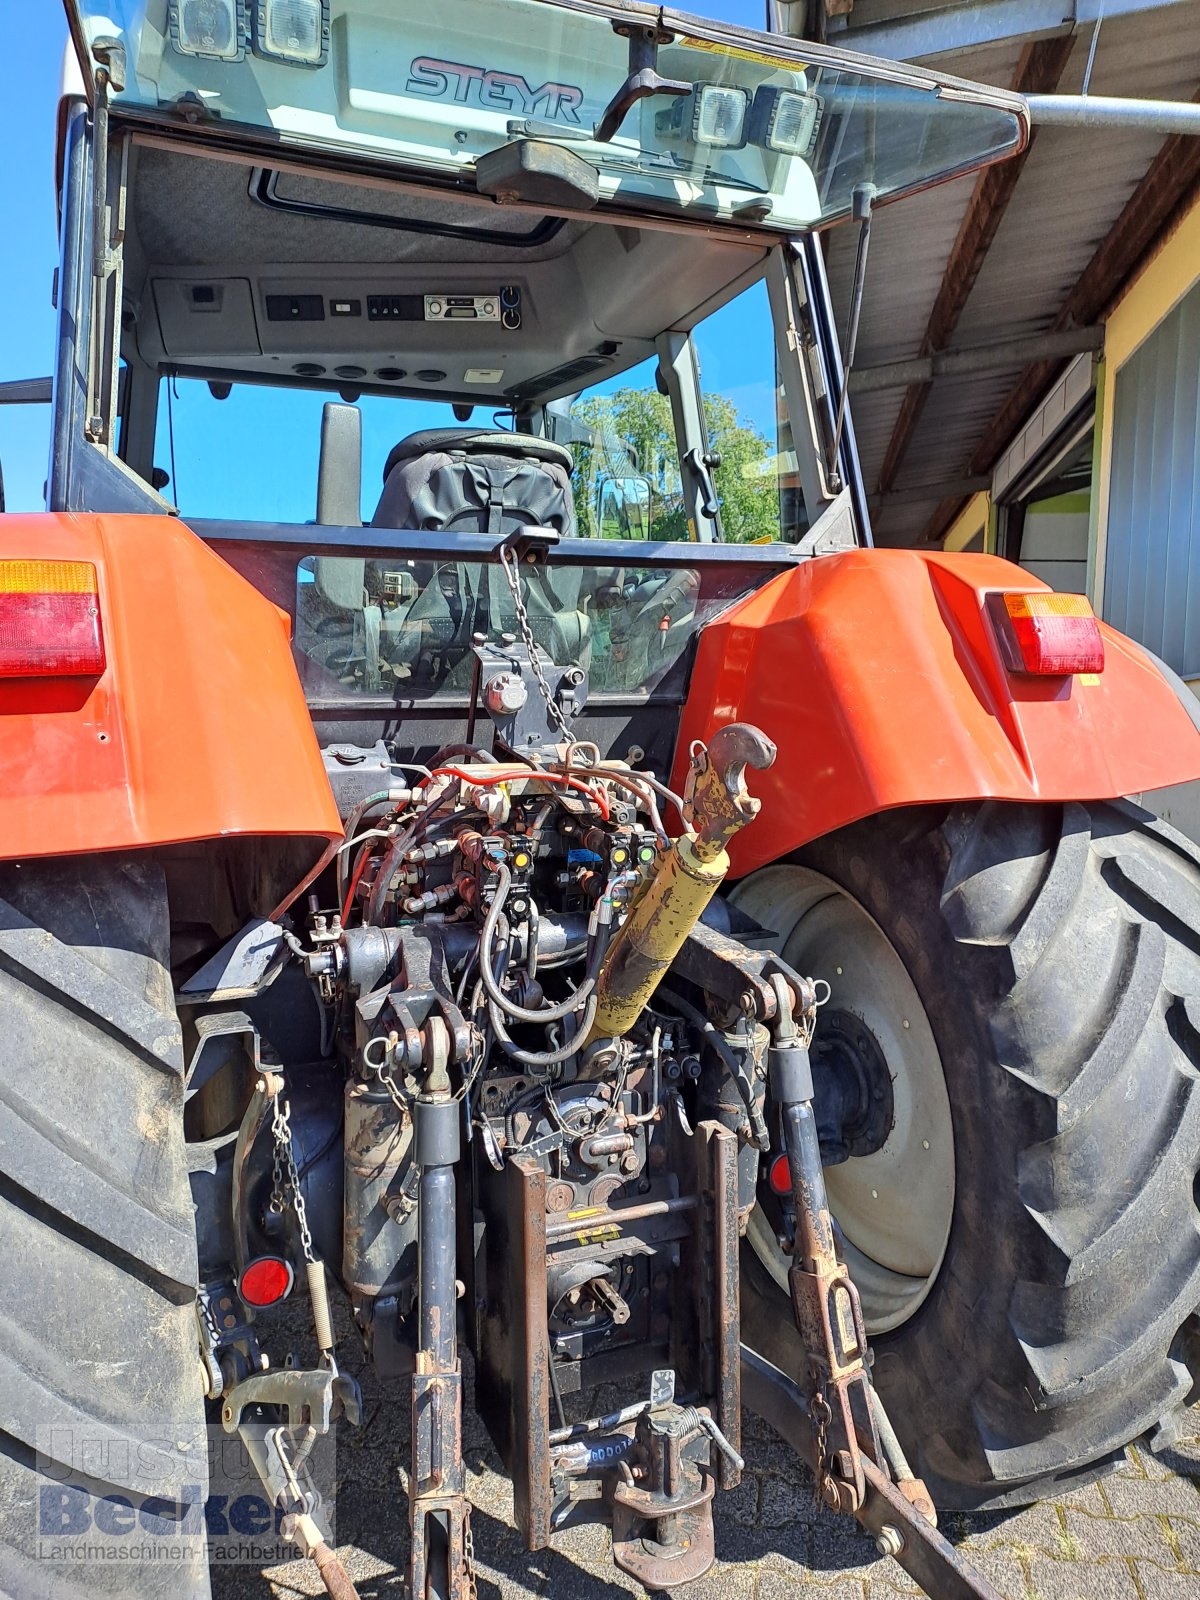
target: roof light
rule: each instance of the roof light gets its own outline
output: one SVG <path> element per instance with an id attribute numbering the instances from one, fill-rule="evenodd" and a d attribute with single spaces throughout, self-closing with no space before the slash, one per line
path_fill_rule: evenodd
<path id="1" fill-rule="evenodd" d="M 181 54 L 225 61 L 240 61 L 244 58 L 246 30 L 245 0 L 168 0 L 168 19 L 171 42 L 175 50 Z"/>
<path id="2" fill-rule="evenodd" d="M 768 1180 L 770 1187 L 775 1194 L 781 1196 L 790 1196 L 793 1191 L 787 1154 L 779 1154 L 771 1161 L 768 1171 Z"/>
<path id="3" fill-rule="evenodd" d="M 319 67 L 325 64 L 329 52 L 330 11 L 329 0 L 255 0 L 253 48 L 257 56 L 301 67 Z"/>
<path id="4" fill-rule="evenodd" d="M 242 1273 L 239 1283 L 239 1293 L 243 1301 L 251 1307 L 260 1308 L 278 1303 L 290 1293 L 295 1278 L 291 1265 L 284 1259 L 272 1256 L 263 1256 L 247 1264 Z"/>
<path id="5" fill-rule="evenodd" d="M 101 625 L 96 567 L 88 562 L 41 560 L 0 560 L 0 677 L 94 676 L 104 672 L 106 662 Z"/>
<path id="6" fill-rule="evenodd" d="M 1102 672 L 1104 665 L 1104 647 L 1099 625 L 1089 602 L 1083 595 L 1042 592 L 999 592 L 988 596 L 988 608 L 1010 673 L 1059 676 Z"/>
<path id="7" fill-rule="evenodd" d="M 748 92 L 736 87 L 712 84 L 694 85 L 691 95 L 682 97 L 669 109 L 657 115 L 655 125 L 658 136 L 666 138 L 686 138 L 695 143 L 717 148 L 741 148 L 746 144 L 745 129 L 749 100 Z"/>
<path id="8" fill-rule="evenodd" d="M 796 157 L 805 157 L 812 148 L 820 122 L 823 101 L 817 96 L 763 85 L 756 93 L 750 117 L 750 139 L 780 154 Z"/>

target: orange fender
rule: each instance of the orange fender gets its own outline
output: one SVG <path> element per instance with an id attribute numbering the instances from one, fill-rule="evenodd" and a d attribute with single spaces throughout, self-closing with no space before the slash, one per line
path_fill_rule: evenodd
<path id="1" fill-rule="evenodd" d="M 97 678 L 0 678 L 0 857 L 10 858 L 141 847 L 235 835 L 341 838 L 342 827 L 290 651 L 288 619 L 181 523 L 168 517 L 49 514 L 0 516 L 0 559 L 42 558 L 93 562 L 97 570 L 107 667 Z"/>
<path id="2" fill-rule="evenodd" d="M 677 746 L 676 786 L 684 780 L 690 742 L 733 720 L 755 723 L 779 745 L 773 768 L 750 775 L 752 791 L 763 799 L 762 813 L 731 847 L 735 874 L 744 874 L 862 817 L 900 806 L 991 798 L 1047 802 L 1114 798 L 1200 778 L 1200 736 L 1172 687 L 1133 642 L 1104 625 L 1105 667 L 1096 677 L 1028 677 L 1008 673 L 984 607 L 987 594 L 1000 589 L 1040 590 L 1046 587 L 1020 568 L 992 556 L 863 549 L 813 559 L 770 581 L 703 628 Z"/>

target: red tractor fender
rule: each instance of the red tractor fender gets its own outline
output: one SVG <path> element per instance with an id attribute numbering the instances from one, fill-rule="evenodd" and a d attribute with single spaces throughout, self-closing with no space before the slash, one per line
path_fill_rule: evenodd
<path id="1" fill-rule="evenodd" d="M 749 774 L 751 790 L 764 801 L 760 816 L 731 846 L 734 875 L 743 875 L 853 821 L 888 809 L 918 804 L 996 799 L 1045 802 L 1109 799 L 1200 778 L 1200 733 L 1172 687 L 1137 644 L 1103 624 L 1104 672 L 1076 677 L 1032 677 L 1008 672 L 984 602 L 996 590 L 1034 591 L 1047 587 L 1020 568 L 993 556 L 862 549 L 808 560 L 737 602 L 701 631 L 676 754 L 675 787 L 683 785 L 691 743 L 733 720 L 754 723 L 778 744 L 779 755 L 770 770 Z"/>
<path id="2" fill-rule="evenodd" d="M 143 847 L 237 835 L 310 837 L 315 847 L 342 836 L 341 823 L 291 654 L 288 618 L 178 521 L 169 517 L 15 513 L 0 517 L 0 559 L 87 561 L 96 567 L 106 664 L 98 677 L 0 677 L 0 858 L 14 858 Z"/>

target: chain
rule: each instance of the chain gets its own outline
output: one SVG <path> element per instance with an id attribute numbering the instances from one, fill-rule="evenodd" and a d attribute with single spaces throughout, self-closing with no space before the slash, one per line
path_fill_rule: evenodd
<path id="1" fill-rule="evenodd" d="M 317 1260 L 306 1214 L 306 1208 L 295 1161 L 290 1128 L 290 1105 L 278 1092 L 274 1097 L 272 1131 L 274 1139 L 272 1196 L 269 1204 L 272 1212 L 281 1215 L 285 1202 L 285 1175 L 300 1234 L 302 1252 L 306 1263 L 314 1264 Z"/>
<path id="2" fill-rule="evenodd" d="M 833 1415 L 826 1396 L 824 1383 L 819 1383 L 814 1392 L 810 1407 L 815 1443 L 815 1491 L 818 1508 L 825 1508 L 828 1504 L 826 1488 L 829 1481 L 827 1429 Z"/>
<path id="3" fill-rule="evenodd" d="M 464 1551 L 464 1561 L 467 1593 L 466 1600 L 477 1600 L 476 1572 L 473 1537 L 471 1522 L 471 1508 L 469 1504 L 464 1504 L 463 1511 Z"/>
<path id="4" fill-rule="evenodd" d="M 518 557 L 512 546 L 505 545 L 500 548 L 501 566 L 512 596 L 518 629 L 527 651 L 534 676 L 552 722 L 568 745 L 573 746 L 576 742 L 563 713 L 552 693 L 541 664 L 539 648 L 534 638 L 523 596 Z"/>

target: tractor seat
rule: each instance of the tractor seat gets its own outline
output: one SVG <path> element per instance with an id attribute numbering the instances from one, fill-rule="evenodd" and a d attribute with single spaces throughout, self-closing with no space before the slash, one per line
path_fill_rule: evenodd
<path id="1" fill-rule="evenodd" d="M 452 530 L 504 536 L 529 525 L 555 528 L 563 538 L 575 537 L 575 516 L 571 486 L 572 456 L 563 446 L 533 435 L 465 428 L 444 428 L 418 431 L 398 443 L 390 453 L 384 468 L 384 489 L 371 523 L 373 527 L 420 530 Z"/>

